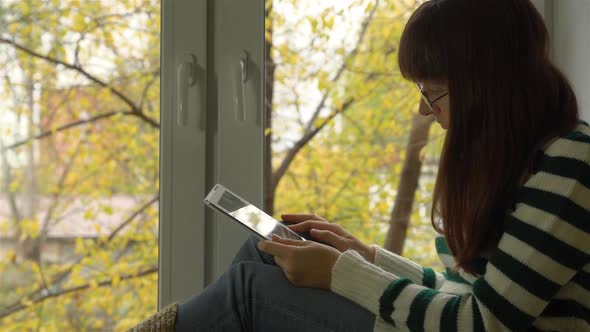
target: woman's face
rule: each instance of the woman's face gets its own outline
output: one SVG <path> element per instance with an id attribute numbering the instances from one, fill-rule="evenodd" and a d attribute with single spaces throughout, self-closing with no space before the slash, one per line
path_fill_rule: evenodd
<path id="1" fill-rule="evenodd" d="M 446 83 L 431 81 L 418 82 L 422 87 L 423 93 L 431 103 L 432 112 L 426 102 L 423 98 L 420 103 L 420 113 L 425 114 L 432 113 L 437 121 L 443 129 L 448 129 L 450 122 L 450 97 L 448 94 L 448 87 Z"/>

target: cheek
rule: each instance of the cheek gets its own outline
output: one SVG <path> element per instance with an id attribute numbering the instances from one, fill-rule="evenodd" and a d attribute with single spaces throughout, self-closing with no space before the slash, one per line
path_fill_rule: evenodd
<path id="1" fill-rule="evenodd" d="M 448 107 L 444 108 L 442 112 L 442 116 L 447 120 L 450 120 L 450 111 Z"/>
<path id="2" fill-rule="evenodd" d="M 441 115 L 447 119 L 451 118 L 450 117 L 450 105 L 449 98 L 446 98 L 446 99 L 440 106 L 441 111 Z"/>

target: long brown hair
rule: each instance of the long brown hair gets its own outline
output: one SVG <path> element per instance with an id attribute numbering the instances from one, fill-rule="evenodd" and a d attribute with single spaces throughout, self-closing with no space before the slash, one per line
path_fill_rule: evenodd
<path id="1" fill-rule="evenodd" d="M 401 37 L 398 58 L 402 76 L 413 81 L 435 80 L 448 82 L 450 101 L 450 123 L 446 134 L 433 196 L 432 223 L 436 230 L 444 235 L 459 267 L 474 274 L 473 262 L 483 251 L 496 245 L 503 231 L 506 215 L 512 207 L 523 178 L 532 164 L 536 151 L 551 139 L 573 129 L 579 119 L 576 97 L 569 82 L 550 60 L 548 34 L 542 18 L 529 0 L 434 0 L 425 2 L 412 14 Z M 442 221 L 442 225 L 436 221 L 438 216 Z"/>

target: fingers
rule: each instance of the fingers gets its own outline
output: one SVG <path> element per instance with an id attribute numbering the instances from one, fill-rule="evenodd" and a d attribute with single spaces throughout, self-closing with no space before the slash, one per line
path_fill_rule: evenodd
<path id="1" fill-rule="evenodd" d="M 329 230 L 312 229 L 310 232 L 313 238 L 330 245 L 338 250 L 338 251 L 343 252 L 349 249 L 350 245 L 347 240 L 339 235 L 334 233 Z"/>
<path id="2" fill-rule="evenodd" d="M 273 256 L 281 256 L 285 255 L 288 251 L 289 248 L 287 246 L 277 242 L 266 240 L 261 240 L 257 245 L 260 250 L 269 254 Z"/>
<path id="3" fill-rule="evenodd" d="M 280 268 L 284 271 L 286 267 L 285 263 L 284 262 L 281 258 L 282 257 L 276 256 L 275 255 L 274 260 L 277 266 L 282 267 Z"/>
<path id="4" fill-rule="evenodd" d="M 293 223 L 298 223 L 303 222 L 309 220 L 315 220 L 324 222 L 328 222 L 327 220 L 323 218 L 313 214 L 282 214 L 281 217 L 283 221 L 285 221 Z"/>
<path id="5" fill-rule="evenodd" d="M 343 236 L 347 233 L 337 224 L 325 222 L 312 220 L 307 220 L 309 221 L 304 221 L 300 223 L 287 226 L 293 231 L 301 233 L 308 232 L 312 229 L 328 230 L 334 233 Z"/>
<path id="6" fill-rule="evenodd" d="M 286 238 L 282 238 L 278 236 L 273 234 L 273 242 L 277 242 L 285 245 L 301 247 L 302 246 L 306 246 L 308 243 L 305 241 L 290 239 Z"/>
<path id="7" fill-rule="evenodd" d="M 258 244 L 258 249 L 274 256 L 283 256 L 288 255 L 291 250 L 295 249 L 292 247 L 299 247 L 307 245 L 305 241 L 301 241 L 281 238 L 273 234 L 273 241 L 265 240 L 261 240 Z"/>

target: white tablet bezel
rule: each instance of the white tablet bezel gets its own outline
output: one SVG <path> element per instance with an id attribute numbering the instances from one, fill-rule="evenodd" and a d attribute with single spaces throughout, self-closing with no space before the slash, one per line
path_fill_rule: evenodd
<path id="1" fill-rule="evenodd" d="M 267 214 L 263 211 L 246 200 L 220 184 L 216 184 L 210 191 L 204 199 L 204 203 L 209 207 L 221 212 L 229 217 L 233 220 L 258 236 L 259 238 L 264 239 L 272 240 L 271 238 L 267 237 L 260 233 L 255 229 L 249 226 L 241 221 L 220 205 L 218 203 L 224 192 L 227 192 L 239 199 L 252 206 L 264 214 L 276 221 L 277 225 L 285 230 L 290 233 L 294 234 L 298 239 L 302 241 L 307 241 L 303 237 L 282 224 L 282 223 Z"/>

